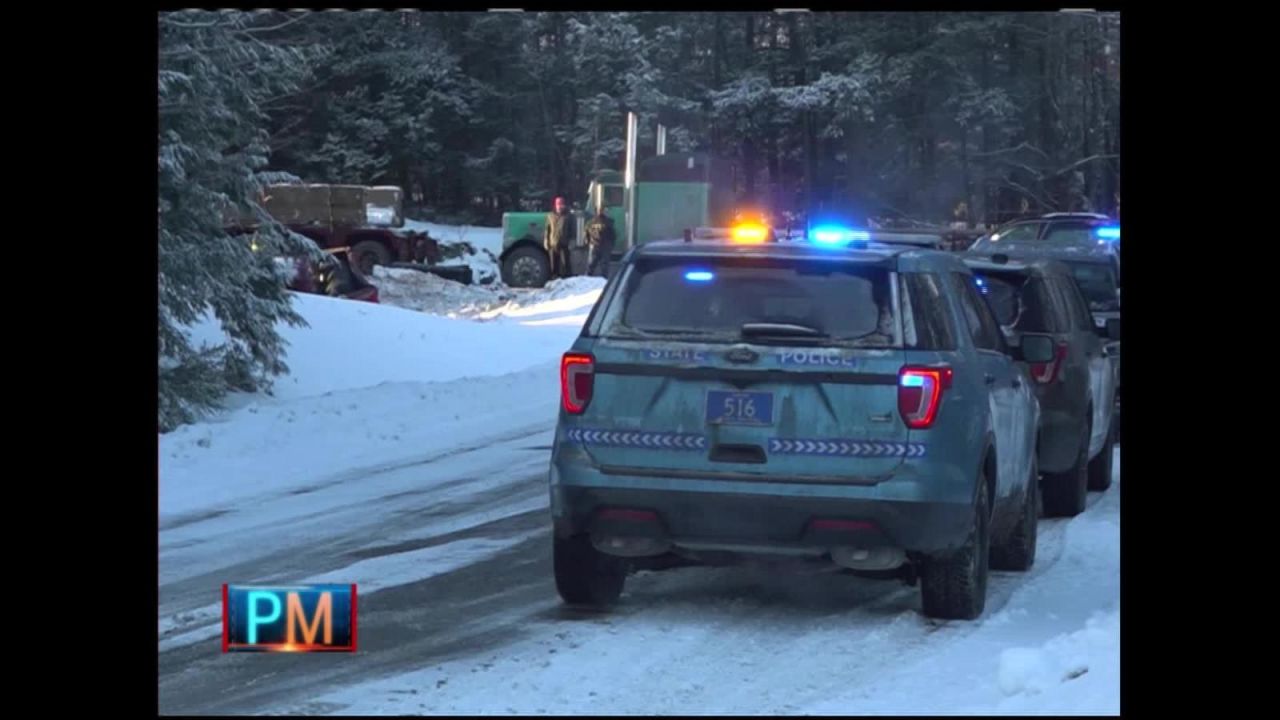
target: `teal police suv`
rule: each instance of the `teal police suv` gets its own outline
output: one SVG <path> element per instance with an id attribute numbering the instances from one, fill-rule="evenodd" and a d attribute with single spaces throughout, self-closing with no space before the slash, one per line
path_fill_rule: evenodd
<path id="1" fill-rule="evenodd" d="M 865 242 L 865 233 L 824 228 L 803 242 L 750 244 L 716 241 L 652 242 L 627 253 L 561 365 L 561 407 L 550 469 L 555 581 L 560 595 L 569 604 L 603 606 L 616 602 L 631 570 L 773 559 L 830 563 L 858 574 L 920 582 L 925 616 L 970 620 L 983 614 L 989 568 L 1026 571 L 1034 562 L 1039 501 L 1036 456 L 1039 405 L 1023 363 L 1048 363 L 1056 350 L 1052 336 L 1023 333 L 1018 347 L 1009 347 L 969 268 L 955 255 L 932 250 Z"/>

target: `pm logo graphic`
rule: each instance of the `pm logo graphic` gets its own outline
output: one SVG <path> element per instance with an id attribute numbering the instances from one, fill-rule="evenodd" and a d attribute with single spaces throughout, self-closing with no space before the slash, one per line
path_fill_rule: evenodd
<path id="1" fill-rule="evenodd" d="M 323 584 L 296 586 L 249 586 L 224 584 L 222 588 L 223 652 L 355 652 L 357 637 L 357 598 L 356 585 Z"/>

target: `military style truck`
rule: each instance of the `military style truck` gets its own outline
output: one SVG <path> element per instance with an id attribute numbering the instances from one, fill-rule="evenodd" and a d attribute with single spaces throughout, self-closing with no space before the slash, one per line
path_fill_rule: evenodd
<path id="1" fill-rule="evenodd" d="M 309 238 L 325 251 L 346 251 L 349 261 L 362 275 L 371 276 L 374 266 L 405 267 L 428 272 L 466 283 L 471 283 L 471 272 L 468 266 L 436 266 L 442 257 L 438 243 L 425 233 L 404 229 L 403 192 L 400 187 L 315 184 L 273 184 L 265 187 L 261 199 L 263 207 L 279 222 L 295 232 Z M 255 226 L 254 219 L 242 216 L 230 209 L 224 213 L 224 221 L 233 232 L 240 234 L 252 232 Z"/>

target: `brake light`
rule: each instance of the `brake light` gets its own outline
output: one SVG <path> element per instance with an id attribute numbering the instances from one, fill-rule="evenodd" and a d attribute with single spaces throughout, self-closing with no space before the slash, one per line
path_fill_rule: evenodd
<path id="1" fill-rule="evenodd" d="M 876 525 L 872 522 L 838 519 L 813 519 L 810 524 L 812 530 L 819 531 L 827 530 L 836 531 L 857 531 L 872 530 L 876 529 Z"/>
<path id="2" fill-rule="evenodd" d="M 935 422 L 943 392 L 951 387 L 953 372 L 951 368 L 946 366 L 920 367 L 907 366 L 902 368 L 899 374 L 898 393 L 899 412 L 909 429 L 927 429 Z"/>
<path id="3" fill-rule="evenodd" d="M 654 511 L 617 508 L 607 508 L 601 510 L 597 513 L 597 517 L 603 520 L 616 520 L 646 522 L 658 522 L 658 516 Z"/>
<path id="4" fill-rule="evenodd" d="M 564 410 L 571 414 L 582 414 L 591 400 L 594 381 L 594 358 L 591 354 L 567 353 L 563 355 L 560 374 L 562 402 Z"/>
<path id="5" fill-rule="evenodd" d="M 1057 346 L 1054 360 L 1047 363 L 1034 363 L 1030 365 L 1031 374 L 1034 381 L 1040 384 L 1050 384 L 1057 380 L 1062 366 L 1067 356 L 1069 348 L 1068 343 L 1060 341 Z"/>

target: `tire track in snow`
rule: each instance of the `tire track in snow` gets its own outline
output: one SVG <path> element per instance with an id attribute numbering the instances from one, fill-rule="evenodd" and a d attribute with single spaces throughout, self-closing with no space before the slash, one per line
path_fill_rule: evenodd
<path id="1" fill-rule="evenodd" d="M 161 641 L 171 647 L 174 637 L 220 620 L 219 605 L 210 603 L 223 582 L 283 582 L 343 567 L 349 556 L 367 555 L 371 546 L 386 545 L 388 540 L 426 547 L 434 538 L 492 524 L 547 505 L 544 456 L 496 444 L 446 454 L 434 463 L 446 479 L 410 491 L 366 492 L 363 501 L 343 504 L 344 498 L 312 497 L 311 510 L 300 510 L 296 498 L 290 504 L 291 514 L 283 519 L 267 517 L 250 524 L 234 517 L 161 535 L 161 567 L 177 575 L 161 585 L 162 609 L 158 626 Z M 505 445 L 514 446 L 551 431 L 544 425 L 532 433 L 526 428 L 505 434 Z M 418 474 L 404 476 L 412 467 L 379 472 L 381 476 L 402 475 L 394 483 L 420 486 L 424 484 Z M 227 547 L 256 549 L 246 553 L 227 553 Z M 375 482 L 372 476 L 359 479 L 362 486 Z M 193 537 L 170 544 L 179 534 Z M 345 528 L 334 536 L 333 527 Z"/>
<path id="2" fill-rule="evenodd" d="M 280 491 L 273 491 L 237 500 L 235 504 L 241 507 L 250 507 L 274 500 L 312 493 L 356 480 L 366 479 L 427 465 L 489 448 L 493 446 L 534 437 L 548 431 L 548 422 L 539 422 L 497 435 L 473 442 L 465 446 L 430 453 L 418 457 L 387 463 L 381 463 L 348 469 L 328 476 L 309 484 Z M 237 508 L 215 508 L 177 515 L 162 521 L 158 527 L 161 533 L 220 518 L 237 512 Z"/>

